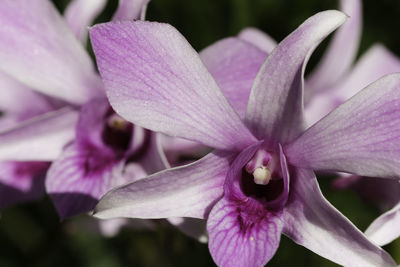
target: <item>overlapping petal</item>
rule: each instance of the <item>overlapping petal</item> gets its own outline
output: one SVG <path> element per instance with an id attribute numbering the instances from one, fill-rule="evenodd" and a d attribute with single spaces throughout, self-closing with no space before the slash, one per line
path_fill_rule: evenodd
<path id="1" fill-rule="evenodd" d="M 306 83 L 307 89 L 305 92 L 305 103 L 307 104 L 312 98 L 316 92 L 320 92 L 328 89 L 336 83 L 346 74 L 356 57 L 361 35 L 362 19 L 362 7 L 361 0 L 340 0 L 340 10 L 349 16 L 349 17 L 345 24 L 338 29 L 323 57 L 313 72 L 309 76 Z"/>
<path id="2" fill-rule="evenodd" d="M 381 246 L 385 245 L 391 242 L 400 236 L 400 201 L 396 206 L 379 217 L 369 226 L 365 232 L 369 239 Z"/>
<path id="3" fill-rule="evenodd" d="M 60 157 L 53 162 L 48 172 L 46 179 L 46 191 L 52 199 L 60 216 L 62 219 L 84 212 L 92 210 L 103 195 L 112 188 L 130 181 L 126 176 L 122 175 L 124 162 L 117 160 L 113 152 L 105 148 L 101 149 L 90 144 L 72 144 L 64 150 Z"/>
<path id="4" fill-rule="evenodd" d="M 265 33 L 255 28 L 246 28 L 241 31 L 238 35 L 238 38 L 248 42 L 256 46 L 261 50 L 269 54 L 278 44 L 277 43 L 274 39 Z"/>
<path id="5" fill-rule="evenodd" d="M 90 34 L 99 68 L 106 87 L 107 93 L 111 104 L 118 114 L 137 125 L 173 136 L 180 137 L 199 142 L 212 147 L 227 150 L 240 149 L 255 141 L 255 139 L 241 121 L 238 115 L 229 104 L 212 77 L 202 63 L 198 55 L 177 30 L 166 24 L 140 21 L 132 22 L 127 22 L 101 24 L 92 28 Z"/>
<path id="6" fill-rule="evenodd" d="M 41 92 L 74 103 L 83 103 L 94 95 L 101 93 L 102 84 L 100 79 L 96 74 L 90 58 L 58 13 L 50 1 L 44 0 L 5 0 L 0 3 L 0 43 L 0 69 L 16 79 Z"/>
<path id="7" fill-rule="evenodd" d="M 75 126 L 78 119 L 78 112 L 70 108 L 62 108 L 64 109 L 46 113 L 23 122 L 0 133 L 0 160 L 36 161 L 50 161 L 59 156 L 65 145 L 73 139 L 75 135 Z"/>
<path id="8" fill-rule="evenodd" d="M 107 1 L 105 0 L 73 0 L 67 7 L 64 13 L 65 18 L 67 23 L 75 35 L 81 42 L 85 43 L 87 38 L 88 32 L 88 28 L 103 9 Z"/>
<path id="9" fill-rule="evenodd" d="M 148 4 L 150 0 L 119 0 L 119 4 L 117 10 L 114 15 L 113 18 L 114 21 L 119 20 L 128 20 L 139 19 L 144 20 L 147 7 Z"/>
<path id="10" fill-rule="evenodd" d="M 213 205 L 223 194 L 223 186 L 231 159 L 229 154 L 216 151 L 206 156 L 198 161 L 188 165 L 159 172 L 139 181 L 115 189 L 106 194 L 100 201 L 95 210 L 95 216 L 101 218 L 131 217 L 140 218 L 159 218 L 182 217 L 205 218 Z"/>
<path id="11" fill-rule="evenodd" d="M 296 166 L 313 169 L 354 173 L 359 175 L 375 177 L 400 177 L 400 108 L 399 104 L 400 98 L 400 74 L 393 74 L 384 77 L 369 86 L 340 106 L 305 132 L 291 144 L 284 149 L 290 163 Z"/>
<path id="12" fill-rule="evenodd" d="M 307 124 L 311 125 L 318 121 L 339 105 L 357 93 L 362 89 L 379 78 L 391 73 L 400 72 L 400 60 L 382 45 L 376 44 L 370 48 L 367 52 L 366 51 L 347 75 L 346 75 L 331 87 L 322 93 L 313 95 L 306 105 L 305 113 Z"/>
<path id="13" fill-rule="evenodd" d="M 0 111 L 10 115 L 14 115 L 22 120 L 43 113 L 52 109 L 51 104 L 47 101 L 45 97 L 35 92 L 30 88 L 11 77 L 2 71 L 0 71 Z"/>
<path id="14" fill-rule="evenodd" d="M 207 68 L 230 103 L 243 119 L 245 114 L 250 91 L 255 78 L 261 66 L 267 57 L 267 53 L 266 53 L 254 46 L 237 38 L 226 38 L 211 45 L 200 52 L 200 57 Z"/>
<path id="15" fill-rule="evenodd" d="M 326 11 L 317 14 L 307 20 L 296 30 L 283 40 L 271 54 L 261 68 L 257 76 L 251 92 L 245 118 L 247 124 L 253 131 L 255 135 L 261 139 L 267 139 L 268 142 L 284 142 L 299 134 L 303 127 L 303 116 L 302 112 L 303 106 L 302 100 L 303 94 L 303 78 L 305 64 L 314 48 L 330 33 L 342 24 L 346 18 L 344 14 L 338 11 Z"/>
<path id="16" fill-rule="evenodd" d="M 391 73 L 400 72 L 400 59 L 390 52 L 387 48 L 380 44 L 376 44 L 364 53 L 346 77 L 345 77 L 337 84 L 332 92 L 334 96 L 339 97 L 345 101 L 357 93 L 362 89 L 371 83 L 380 78 Z"/>
<path id="17" fill-rule="evenodd" d="M 147 144 L 144 145 L 144 151 L 136 156 L 139 164 L 141 165 L 148 174 L 152 174 L 170 167 L 169 163 L 164 152 L 161 141 L 161 137 L 159 134 L 149 131 L 147 134 L 149 139 Z M 135 158 L 131 159 L 132 160 L 132 161 L 136 160 Z"/>
<path id="18" fill-rule="evenodd" d="M 296 169 L 291 181 L 291 192 L 289 200 L 285 208 L 283 218 L 285 226 L 283 232 L 298 244 L 302 245 L 316 253 L 343 266 L 359 266 L 382 267 L 397 266 L 393 259 L 382 249 L 371 242 L 345 217 L 339 212 L 322 196 L 315 177 L 312 171 L 303 169 Z"/>

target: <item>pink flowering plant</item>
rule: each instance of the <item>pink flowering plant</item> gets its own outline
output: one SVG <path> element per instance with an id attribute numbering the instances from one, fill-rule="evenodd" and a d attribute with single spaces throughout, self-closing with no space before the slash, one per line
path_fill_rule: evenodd
<path id="1" fill-rule="evenodd" d="M 129 217 L 138 218 L 163 218 L 186 217 L 206 219 L 210 252 L 218 266 L 262 266 L 270 260 L 277 250 L 282 233 L 318 254 L 342 265 L 351 266 L 397 266 L 386 252 L 370 241 L 346 218 L 324 199 L 312 170 L 347 172 L 359 175 L 398 179 L 400 172 L 399 132 L 400 120 L 398 103 L 400 96 L 400 74 L 388 75 L 373 83 L 306 130 L 303 111 L 304 68 L 311 52 L 327 35 L 346 21 L 346 15 L 338 11 L 325 11 L 311 17 L 285 39 L 270 53 L 258 72 L 250 92 L 245 113 L 241 117 L 233 107 L 235 102 L 224 94 L 197 54 L 180 34 L 170 25 L 152 22 L 125 22 L 101 24 L 91 28 L 90 35 L 98 65 L 110 103 L 116 112 L 128 121 L 151 130 L 201 143 L 216 150 L 192 164 L 159 172 L 145 179 L 116 188 L 105 195 L 96 207 L 95 216 L 101 218 Z M 242 73 L 235 73 L 233 80 L 240 80 Z"/>
<path id="2" fill-rule="evenodd" d="M 154 134 L 135 126 L 116 115 L 108 103 L 101 79 L 95 69 L 92 60 L 82 44 L 87 38 L 87 28 L 104 7 L 106 1 L 94 1 L 78 0 L 72 1 L 65 11 L 65 18 L 60 15 L 52 3 L 47 0 L 5 0 L 0 3 L 0 21 L 3 26 L 0 30 L 2 41 L 0 45 L 0 80 L 2 96 L 0 103 L 0 109 L 4 113 L 0 120 L 0 161 L 0 210 L 15 203 L 31 200 L 39 197 L 46 192 L 50 195 L 61 219 L 92 210 L 100 197 L 113 187 L 139 178 L 164 168 L 163 155 Z M 112 19 L 117 20 L 139 19 L 143 14 L 148 1 L 122 0 Z"/>

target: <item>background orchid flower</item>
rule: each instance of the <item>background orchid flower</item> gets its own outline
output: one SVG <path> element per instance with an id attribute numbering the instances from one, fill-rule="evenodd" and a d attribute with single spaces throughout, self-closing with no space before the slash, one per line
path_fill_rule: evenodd
<path id="1" fill-rule="evenodd" d="M 0 119 L 0 139 L 2 144 L 0 147 L 0 191 L 0 210 L 15 203 L 33 200 L 43 195 L 44 191 L 44 182 L 45 174 L 50 164 L 48 160 L 61 152 L 63 143 L 67 142 L 73 138 L 73 129 L 77 116 L 76 112 L 70 109 L 57 109 L 61 105 L 51 99 L 34 91 L 0 71 L 1 94 L 0 109 L 3 113 Z M 27 147 L 39 149 L 43 152 L 38 155 L 25 148 Z M 21 103 L 22 99 L 27 102 Z"/>
<path id="2" fill-rule="evenodd" d="M 0 78 L 2 98 L 0 108 L 2 112 L 0 139 L 2 143 L 0 150 L 0 160 L 3 167 L 0 176 L 2 195 L 0 202 L 1 208 L 13 203 L 38 197 L 44 192 L 44 177 L 50 162 L 59 156 L 65 145 L 74 139 L 79 106 L 93 98 L 103 94 L 103 86 L 90 58 L 50 1 L 44 0 L 25 1 L 26 0 L 2 1 L 0 5 L 0 21 L 4 26 L 0 31 L 1 36 L 4 40 L 0 48 Z M 101 10 L 101 1 L 75 1 L 67 8 L 66 15 L 77 37 L 82 39 L 88 25 Z M 129 5 L 124 7 L 124 12 L 136 12 Z M 133 8 L 141 8 L 137 5 Z"/>
<path id="3" fill-rule="evenodd" d="M 329 45 L 322 58 L 315 68 L 307 77 L 305 81 L 305 114 L 307 125 L 312 125 L 342 103 L 354 95 L 369 84 L 385 75 L 400 71 L 400 60 L 392 53 L 381 44 L 375 44 L 368 50 L 354 63 L 361 37 L 362 25 L 362 0 L 340 0 L 340 10 L 349 16 L 348 20 L 334 35 Z M 263 32 L 254 28 L 246 28 L 239 33 L 238 37 L 256 46 L 263 51 L 269 53 L 277 45 L 270 36 Z"/>
<path id="4" fill-rule="evenodd" d="M 365 232 L 369 239 L 382 246 L 387 244 L 391 242 L 400 236 L 399 221 L 400 223 L 400 201 L 396 206 L 379 217 L 369 226 Z"/>
<path id="5" fill-rule="evenodd" d="M 102 196 L 113 187 L 140 179 L 150 174 L 163 169 L 168 165 L 162 155 L 161 148 L 156 135 L 149 131 L 133 125 L 115 114 L 105 98 L 91 100 L 81 108 L 79 120 L 77 124 L 75 140 L 69 144 L 61 154 L 52 164 L 46 177 L 46 190 L 52 199 L 61 218 L 65 218 L 92 210 Z"/>
<path id="6" fill-rule="evenodd" d="M 182 217 L 207 218 L 210 251 L 217 264 L 223 266 L 262 266 L 275 254 L 282 232 L 298 243 L 331 260 L 347 266 L 397 266 L 388 254 L 373 244 L 353 225 L 324 199 L 311 169 L 343 171 L 387 177 L 399 176 L 396 139 L 384 140 L 386 133 L 398 133 L 396 101 L 400 84 L 400 75 L 389 76 L 375 83 L 302 134 L 304 129 L 302 99 L 304 66 L 311 52 L 322 39 L 345 21 L 346 15 L 337 11 L 326 11 L 313 16 L 280 43 L 263 64 L 252 88 L 244 120 L 232 108 L 194 50 L 173 27 L 162 23 L 139 22 L 108 23 L 93 27 L 89 33 L 110 102 L 118 114 L 142 127 L 195 141 L 217 149 L 212 153 L 192 164 L 163 171 L 149 177 L 113 190 L 105 195 L 97 206 L 95 216 L 102 218 L 128 217 L 141 218 L 159 218 Z M 387 153 L 375 153 L 383 147 Z M 141 66 L 142 72 L 137 72 L 137 66 Z M 365 104 L 359 107 L 353 103 Z M 383 163 L 387 168 L 378 167 Z M 388 115 L 388 109 L 394 113 Z"/>

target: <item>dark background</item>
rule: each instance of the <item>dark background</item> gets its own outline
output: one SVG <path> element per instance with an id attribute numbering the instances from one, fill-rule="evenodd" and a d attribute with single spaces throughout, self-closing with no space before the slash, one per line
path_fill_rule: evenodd
<path id="1" fill-rule="evenodd" d="M 141 266 L 214 266 L 206 245 L 198 243 L 174 229 L 163 221 L 155 221 L 154 230 L 144 230 L 124 229 L 117 236 L 109 238 L 103 237 L 86 226 L 86 215 L 60 222 L 55 210 L 48 197 L 34 203 L 20 205 L 8 208 L 2 213 L 0 221 L 0 267 L 27 266 L 75 266 L 96 267 Z M 193 46 L 199 50 L 221 38 L 237 34 L 244 26 L 255 26 L 268 33 L 279 42 L 307 18 L 319 11 L 336 8 L 339 1 L 329 0 L 304 0 L 300 1 L 276 0 L 154 0 L 149 4 L 147 20 L 167 22 L 178 28 Z M 400 39 L 399 35 L 400 21 L 400 1 L 394 0 L 364 1 L 364 27 L 359 55 L 375 42 L 381 42 L 400 57 Z M 340 191 L 333 190 L 331 186 L 332 178 L 324 177 L 319 179 L 324 195 L 356 225 L 363 231 L 380 213 L 377 208 L 366 203 L 350 190 Z M 282 236 L 281 244 L 276 254 L 267 266 L 337 266 Z M 110 1 L 106 9 L 98 18 L 97 23 L 109 20 L 118 1 Z M 385 247 L 400 263 L 400 239 Z M 316 51 L 310 61 L 309 70 L 314 65 L 326 46 L 325 41 Z M 53 0 L 59 9 L 63 10 L 68 0 Z"/>

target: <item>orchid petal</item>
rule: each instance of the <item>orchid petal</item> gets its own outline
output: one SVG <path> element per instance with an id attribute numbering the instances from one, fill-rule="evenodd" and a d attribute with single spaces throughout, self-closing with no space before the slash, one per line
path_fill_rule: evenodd
<path id="1" fill-rule="evenodd" d="M 200 52 L 200 57 L 207 68 L 230 103 L 242 118 L 244 117 L 251 88 L 255 78 L 261 66 L 267 57 L 267 53 L 260 50 L 254 46 L 236 38 L 226 38 L 208 47 Z"/>
<path id="2" fill-rule="evenodd" d="M 335 83 L 339 81 L 341 77 L 345 74 L 352 64 L 356 56 L 361 36 L 362 18 L 362 7 L 361 0 L 340 0 L 340 10 L 349 16 L 348 20 L 346 22 L 337 32 L 334 36 L 328 48 L 319 64 L 307 79 L 305 95 L 305 102 L 307 103 L 312 98 L 313 93 L 327 89 Z"/>
<path id="3" fill-rule="evenodd" d="M 360 91 L 360 90 L 376 80 L 388 74 L 400 72 L 400 59 L 393 54 L 381 44 L 376 44 L 361 56 L 352 70 L 339 84 L 335 86 L 334 90 L 336 97 L 340 97 L 343 101 L 348 99 Z"/>
<path id="4" fill-rule="evenodd" d="M 160 139 L 162 146 L 162 148 L 166 153 L 175 155 L 176 154 L 197 154 L 197 151 L 201 152 L 203 151 L 207 151 L 210 149 L 203 145 L 196 142 L 190 141 L 186 139 L 172 137 L 160 134 Z"/>
<path id="5" fill-rule="evenodd" d="M 296 169 L 295 173 L 291 177 L 291 191 L 289 199 L 285 209 L 283 219 L 285 224 L 283 232 L 297 243 L 330 260 L 344 266 L 360 266 L 381 267 L 397 266 L 391 257 L 384 250 L 370 242 L 348 219 L 339 212 L 323 197 L 316 180 L 315 176 L 311 171 L 303 169 Z"/>
<path id="6" fill-rule="evenodd" d="M 117 10 L 113 16 L 112 20 L 116 21 L 117 20 L 135 20 L 139 19 L 144 20 L 147 6 L 150 1 L 151 0 L 119 0 L 119 4 Z"/>
<path id="7" fill-rule="evenodd" d="M 112 151 L 98 148 L 90 144 L 82 145 L 84 144 L 72 144 L 64 150 L 60 157 L 53 162 L 48 172 L 46 179 L 46 190 L 52 199 L 61 218 L 63 219 L 74 215 L 92 210 L 95 206 L 98 200 L 108 191 L 112 188 L 130 181 L 126 176 L 122 175 L 124 163 L 116 159 Z"/>
<path id="8" fill-rule="evenodd" d="M 98 16 L 105 6 L 107 0 L 73 0 L 67 7 L 64 13 L 64 16 L 68 24 L 72 31 L 75 35 L 81 42 L 86 43 L 88 31 L 88 28 L 92 23 L 97 16 Z"/>
<path id="9" fill-rule="evenodd" d="M 106 98 L 100 97 L 102 98 L 95 98 L 89 101 L 82 106 L 79 113 L 79 117 L 76 128 L 76 139 L 78 143 L 85 143 L 90 142 L 98 146 L 103 146 L 102 133 L 107 113 L 111 108 Z"/>
<path id="10" fill-rule="evenodd" d="M 170 167 L 169 163 L 164 153 L 161 142 L 161 135 L 153 132 L 149 132 L 149 143 L 144 154 L 140 155 L 140 160 L 138 161 L 148 174 L 152 174 Z"/>
<path id="11" fill-rule="evenodd" d="M 343 103 L 345 99 L 340 98 L 336 94 L 336 88 L 331 88 L 332 90 L 319 94 L 314 95 L 307 105 L 305 106 L 304 115 L 305 120 L 307 128 L 315 123 L 325 116 L 334 109 L 338 106 Z"/>
<path id="12" fill-rule="evenodd" d="M 320 170 L 347 172 L 370 177 L 400 177 L 400 109 L 398 104 L 400 100 L 400 74 L 392 74 L 380 79 L 363 90 L 318 122 L 285 148 L 285 152 L 289 162 L 295 166 Z"/>
<path id="13" fill-rule="evenodd" d="M 272 257 L 275 253 L 279 245 L 283 225 L 279 215 L 269 212 L 260 216 L 256 211 L 252 211 L 252 206 L 248 204 L 248 207 L 240 209 L 239 206 L 246 205 L 242 203 L 237 204 L 224 196 L 212 209 L 207 222 L 207 228 L 209 235 L 209 247 L 212 257 L 218 266 L 240 267 L 243 266 L 264 266 Z"/>
<path id="14" fill-rule="evenodd" d="M 44 194 L 44 179 L 46 170 L 48 169 L 49 163 L 45 162 L 0 162 L 0 210 L 10 205 L 26 201 L 34 200 L 40 197 Z"/>
<path id="15" fill-rule="evenodd" d="M 365 232 L 368 238 L 380 246 L 386 245 L 394 240 L 400 236 L 400 201 L 394 208 L 388 211 L 379 217 L 369 226 Z"/>
<path id="16" fill-rule="evenodd" d="M 41 92 L 74 103 L 83 103 L 93 96 L 101 93 L 102 84 L 94 69 L 91 59 L 69 29 L 50 1 L 44 0 L 5 0 L 0 2 L 0 34 L 1 38 L 0 45 L 0 69 L 16 79 Z"/>
<path id="17" fill-rule="evenodd" d="M 16 115 L 20 118 L 23 119 L 35 116 L 45 112 L 49 111 L 53 108 L 44 97 L 40 95 L 35 92 L 30 88 L 23 84 L 22 84 L 2 71 L 0 71 L 0 92 L 1 96 L 0 101 L 0 110 L 5 113 L 10 114 Z"/>
<path id="18" fill-rule="evenodd" d="M 240 149 L 252 143 L 255 139 L 241 121 L 237 114 L 230 105 L 207 70 L 202 63 L 198 55 L 177 30 L 169 25 L 160 23 L 138 21 L 132 22 L 126 22 L 100 24 L 92 28 L 90 34 L 99 68 L 104 81 L 110 102 L 116 112 L 133 123 L 154 131 L 159 131 L 168 135 L 180 137 L 199 142 L 208 146 L 225 150 Z"/>
<path id="19" fill-rule="evenodd" d="M 100 201 L 95 210 L 94 216 L 106 219 L 119 217 L 150 218 L 190 217 L 203 219 L 207 216 L 212 206 L 223 194 L 223 186 L 228 169 L 231 155 L 220 152 L 213 152 L 200 160 L 188 165 L 159 172 L 146 178 L 130 184 L 115 189 L 106 194 Z"/>
<path id="20" fill-rule="evenodd" d="M 0 133 L 0 160 L 35 161 L 50 161 L 59 156 L 64 146 L 74 138 L 75 132 L 75 126 L 78 116 L 77 111 L 69 108 L 66 108 L 48 113 L 38 116 L 19 124 Z"/>
<path id="21" fill-rule="evenodd" d="M 6 114 L 0 116 L 0 132 L 6 131 L 14 127 L 20 123 L 20 119 L 19 116 Z"/>
<path id="22" fill-rule="evenodd" d="M 284 142 L 299 134 L 303 127 L 302 120 L 302 111 L 303 77 L 305 64 L 314 48 L 331 32 L 343 23 L 347 17 L 339 11 L 325 11 L 317 14 L 307 20 L 296 30 L 283 40 L 269 56 L 261 68 L 257 76 L 250 94 L 249 102 L 247 108 L 245 120 L 247 124 L 260 139 L 266 138 L 269 142 Z"/>
<path id="23" fill-rule="evenodd" d="M 307 123 L 310 126 L 322 118 L 335 108 L 354 95 L 369 84 L 385 75 L 400 71 L 400 60 L 382 45 L 376 44 L 363 54 L 349 74 L 339 81 L 331 88 L 320 94 L 315 94 L 306 106 L 305 114 Z"/>
<path id="24" fill-rule="evenodd" d="M 269 54 L 278 45 L 276 41 L 271 37 L 265 33 L 255 28 L 253 28 L 249 27 L 244 29 L 238 34 L 238 38 L 248 42 L 254 45 L 260 49 L 261 50 Z"/>

